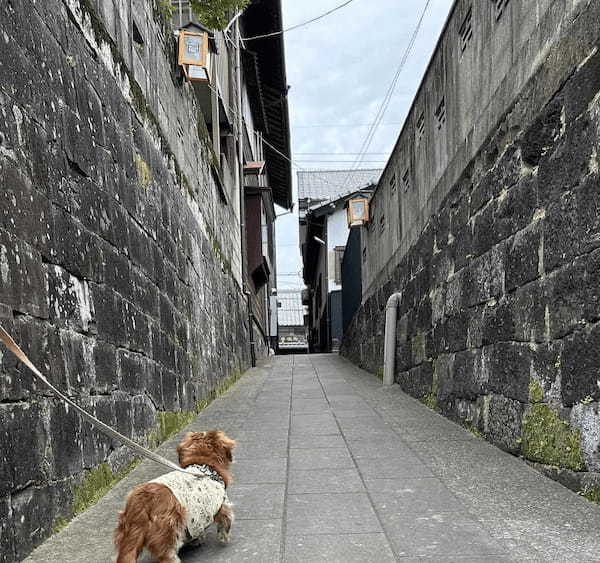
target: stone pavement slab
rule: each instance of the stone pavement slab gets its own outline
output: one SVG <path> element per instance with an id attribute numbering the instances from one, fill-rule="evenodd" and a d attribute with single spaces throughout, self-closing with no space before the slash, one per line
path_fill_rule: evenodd
<path id="1" fill-rule="evenodd" d="M 501 451 L 430 410 L 403 393 L 397 386 L 384 388 L 380 381 L 335 355 L 271 357 L 261 368 L 252 370 L 208 408 L 187 429 L 223 428 L 239 442 L 233 469 L 235 480 L 230 492 L 236 514 L 232 543 L 222 546 L 211 529 L 204 546 L 181 550 L 182 562 L 211 562 L 386 563 L 390 561 L 411 562 L 600 561 L 600 508 L 534 471 L 520 460 Z M 145 462 L 114 488 L 101 501 L 34 552 L 28 562 L 108 563 L 112 556 L 112 530 L 128 489 L 163 472 L 160 466 Z M 160 452 L 173 460 L 179 436 L 160 447 Z"/>

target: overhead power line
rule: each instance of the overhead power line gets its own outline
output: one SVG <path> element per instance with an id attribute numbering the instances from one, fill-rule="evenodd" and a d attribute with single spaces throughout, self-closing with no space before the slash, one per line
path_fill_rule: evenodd
<path id="1" fill-rule="evenodd" d="M 335 7 L 320 15 L 302 23 L 295 25 L 280 31 L 260 35 L 247 38 L 243 38 L 243 41 L 249 41 L 263 38 L 274 37 L 305 26 L 315 22 L 322 19 L 339 10 L 343 8 L 355 0 L 348 0 L 343 3 Z"/>
<path id="2" fill-rule="evenodd" d="M 360 149 L 361 155 L 357 157 L 356 161 L 351 170 L 355 170 L 359 168 L 364 157 L 369 148 L 377 130 L 386 112 L 394 92 L 401 73 L 412 50 L 426 13 L 432 0 L 427 0 L 425 5 L 409 43 L 401 59 L 392 81 L 386 93 L 378 111 L 375 120 L 368 133 Z M 346 186 L 351 176 L 351 172 L 349 172 L 343 185 Z"/>

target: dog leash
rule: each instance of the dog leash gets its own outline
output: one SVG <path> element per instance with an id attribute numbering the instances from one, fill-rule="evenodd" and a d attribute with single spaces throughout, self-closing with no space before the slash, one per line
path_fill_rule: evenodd
<path id="1" fill-rule="evenodd" d="M 198 476 L 198 474 L 190 472 L 167 459 L 129 439 L 95 417 L 89 413 L 66 396 L 47 380 L 15 342 L 0 324 L 0 339 L 8 349 L 25 365 L 30 369 L 39 381 L 40 381 L 57 396 L 63 401 L 72 407 L 93 425 L 105 434 L 118 440 L 141 456 L 160 464 L 172 470 L 181 472 L 192 475 Z"/>

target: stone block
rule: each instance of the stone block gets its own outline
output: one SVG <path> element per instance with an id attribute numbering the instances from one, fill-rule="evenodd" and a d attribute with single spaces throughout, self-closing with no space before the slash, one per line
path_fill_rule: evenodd
<path id="1" fill-rule="evenodd" d="M 0 228 L 0 302 L 10 305 L 13 309 L 23 313 L 27 313 L 37 317 L 48 318 L 48 290 L 45 271 L 41 256 L 34 248 Z"/>
<path id="2" fill-rule="evenodd" d="M 506 302 L 511 311 L 510 316 L 512 317 L 513 335 L 514 340 L 522 342 L 540 342 L 546 338 L 546 312 L 547 296 L 545 283 L 529 283 L 506 296 Z"/>
<path id="3" fill-rule="evenodd" d="M 49 468 L 45 461 L 45 452 L 49 442 L 48 432 L 43 420 L 45 415 L 41 406 L 35 403 L 15 404 L 0 404 L 0 458 L 2 462 L 0 466 L 0 497 L 8 495 L 12 490 L 24 487 L 32 481 L 41 482 L 48 477 Z M 25 428 L 28 432 L 21 432 Z"/>
<path id="4" fill-rule="evenodd" d="M 600 390 L 598 384 L 598 363 L 600 359 L 600 325 L 595 325 L 589 330 L 578 330 L 564 339 L 562 353 L 560 359 L 560 368 L 562 387 L 562 397 L 564 406 L 570 406 L 588 397 L 600 400 Z"/>
<path id="5" fill-rule="evenodd" d="M 507 246 L 506 277 L 505 284 L 505 288 L 507 292 L 523 285 L 537 278 L 540 273 L 540 249 L 543 250 L 542 241 L 542 229 L 540 223 L 534 223 L 532 227 L 516 234 Z"/>
<path id="6" fill-rule="evenodd" d="M 566 123 L 570 123 L 584 113 L 587 109 L 600 90 L 600 53 L 596 51 L 581 65 L 565 84 L 561 93 L 561 97 L 564 103 L 565 109 L 565 114 L 564 118 Z"/>
<path id="7" fill-rule="evenodd" d="M 120 382 L 120 389 L 133 395 L 139 394 L 143 393 L 146 387 L 147 369 L 147 363 L 144 357 L 138 354 L 125 350 L 119 350 L 117 355 L 119 364 Z"/>
<path id="8" fill-rule="evenodd" d="M 14 533 L 12 524 L 13 520 L 12 508 L 10 504 L 10 497 L 0 498 L 0 563 L 11 563 L 16 560 L 14 537 Z"/>
<path id="9" fill-rule="evenodd" d="M 464 306 L 468 307 L 485 302 L 493 298 L 497 298 L 503 293 L 504 285 L 506 253 L 506 249 L 504 244 L 500 244 L 482 256 L 472 261 L 468 268 L 463 284 L 462 291 L 462 300 Z"/>
<path id="10" fill-rule="evenodd" d="M 527 344 L 508 342 L 499 342 L 484 349 L 484 363 L 488 372 L 488 389 L 494 393 L 525 404 L 529 398 L 529 386 L 532 361 L 532 348 Z"/>
<path id="11" fill-rule="evenodd" d="M 547 153 L 542 159 L 539 166 L 538 177 L 540 207 L 544 207 L 554 201 L 558 201 L 565 194 L 579 184 L 588 173 L 590 158 L 594 147 L 593 132 L 593 127 L 588 118 L 584 117 L 571 123 L 565 133 L 555 145 L 554 149 Z"/>
<path id="12" fill-rule="evenodd" d="M 576 328 L 585 325 L 584 312 L 585 290 L 585 266 L 583 261 L 576 261 L 546 277 L 545 284 L 545 292 L 549 333 L 551 338 L 561 338 Z"/>
<path id="13" fill-rule="evenodd" d="M 467 350 L 456 353 L 454 357 L 454 363 L 452 369 L 452 378 L 449 378 L 446 385 L 446 395 L 474 400 L 478 396 L 486 393 L 488 388 L 488 383 L 489 373 L 487 367 L 484 363 L 484 358 L 480 350 Z"/>
<path id="14" fill-rule="evenodd" d="M 108 287 L 104 285 L 98 285 L 91 283 L 90 287 L 92 294 L 92 298 L 96 315 L 97 328 L 99 337 L 117 346 L 125 346 L 127 343 L 127 336 L 124 316 L 123 299 L 116 293 Z"/>
<path id="15" fill-rule="evenodd" d="M 430 362 L 424 362 L 409 371 L 401 372 L 396 375 L 395 382 L 406 392 L 414 397 L 422 397 L 431 392 L 433 380 L 433 364 Z"/>
<path id="16" fill-rule="evenodd" d="M 504 450 L 515 454 L 519 452 L 520 448 L 520 444 L 522 420 L 526 405 L 518 401 L 512 400 L 501 395 L 491 395 L 487 408 L 487 426 L 485 429 L 485 434 L 486 438 L 496 445 Z"/>
<path id="17" fill-rule="evenodd" d="M 533 167 L 538 166 L 541 158 L 552 146 L 561 129 L 561 116 L 563 109 L 563 105 L 559 99 L 555 99 L 550 102 L 536 118 L 522 136 L 520 143 L 523 160 L 527 165 Z"/>
<path id="18" fill-rule="evenodd" d="M 69 328 L 87 333 L 94 319 L 94 314 L 89 286 L 86 282 L 71 275 L 65 270 L 58 266 L 49 265 L 47 269 L 49 297 L 49 316 L 53 325 L 63 328 Z"/>

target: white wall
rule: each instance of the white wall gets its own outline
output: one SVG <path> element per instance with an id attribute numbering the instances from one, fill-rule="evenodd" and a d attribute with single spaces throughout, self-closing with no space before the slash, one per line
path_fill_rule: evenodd
<path id="1" fill-rule="evenodd" d="M 334 280 L 335 278 L 335 255 L 334 248 L 337 246 L 345 246 L 346 244 L 349 232 L 347 221 L 347 215 L 344 207 L 338 207 L 332 215 L 328 216 L 327 221 L 327 242 L 328 264 L 328 292 L 341 289 L 341 284 L 336 284 Z"/>

